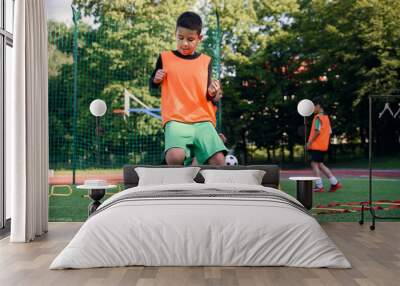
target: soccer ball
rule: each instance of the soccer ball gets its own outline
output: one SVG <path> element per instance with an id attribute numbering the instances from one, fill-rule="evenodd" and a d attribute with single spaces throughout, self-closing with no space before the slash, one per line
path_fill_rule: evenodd
<path id="1" fill-rule="evenodd" d="M 231 166 L 238 165 L 238 161 L 236 157 L 232 155 L 227 155 L 225 158 L 225 165 Z"/>

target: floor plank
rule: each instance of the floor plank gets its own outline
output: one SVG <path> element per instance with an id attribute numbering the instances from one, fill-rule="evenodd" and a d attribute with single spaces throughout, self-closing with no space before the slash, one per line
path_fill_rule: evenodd
<path id="1" fill-rule="evenodd" d="M 18 243 L 9 243 L 8 238 L 0 240 L 0 285 L 4 286 L 31 285 L 64 285 L 68 286 L 77 285 L 125 285 L 148 286 L 178 286 L 182 285 L 205 286 L 225 285 L 230 286 L 298 285 L 311 286 L 317 285 L 384 286 L 398 285 L 397 274 L 400 270 L 400 222 L 379 222 L 375 231 L 370 231 L 367 225 L 360 226 L 356 223 L 327 223 L 321 224 L 330 237 L 343 252 L 352 264 L 353 269 L 315 269 L 280 267 L 128 267 L 108 268 L 77 270 L 64 270 L 50 271 L 48 267 L 57 254 L 64 248 L 78 230 L 82 223 L 49 223 L 49 233 L 31 243 L 24 244 Z"/>

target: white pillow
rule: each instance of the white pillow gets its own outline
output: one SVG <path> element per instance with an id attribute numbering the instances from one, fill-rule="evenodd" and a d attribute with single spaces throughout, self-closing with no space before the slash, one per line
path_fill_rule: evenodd
<path id="1" fill-rule="evenodd" d="M 156 168 L 136 167 L 135 170 L 138 175 L 139 179 L 138 186 L 154 185 L 177 184 L 191 183 L 195 183 L 194 179 L 201 168 L 197 167 L 193 167 L 171 168 Z"/>
<path id="2" fill-rule="evenodd" d="M 208 170 L 204 170 L 200 171 L 205 180 L 205 183 L 229 183 L 244 184 L 257 185 L 261 185 L 264 176 L 266 172 L 261 170 L 218 170 L 210 169 Z"/>

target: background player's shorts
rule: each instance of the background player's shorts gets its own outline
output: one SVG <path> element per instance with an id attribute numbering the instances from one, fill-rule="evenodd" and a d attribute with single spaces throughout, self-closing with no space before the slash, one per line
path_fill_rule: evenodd
<path id="1" fill-rule="evenodd" d="M 190 165 L 193 158 L 195 156 L 199 164 L 206 164 L 209 158 L 218 152 L 223 152 L 225 156 L 228 151 L 217 132 L 215 128 L 211 122 L 185 123 L 174 121 L 168 121 L 165 126 L 165 145 L 164 154 L 171 148 L 182 148 L 185 152 L 185 165 Z"/>
<path id="2" fill-rule="evenodd" d="M 328 151 L 312 150 L 308 150 L 310 157 L 310 161 L 314 162 L 323 163 L 324 161 L 324 157 L 327 152 Z"/>

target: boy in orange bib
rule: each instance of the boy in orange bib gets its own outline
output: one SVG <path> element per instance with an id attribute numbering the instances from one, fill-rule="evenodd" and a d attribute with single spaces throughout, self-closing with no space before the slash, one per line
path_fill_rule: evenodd
<path id="1" fill-rule="evenodd" d="M 314 116 L 310 133 L 307 145 L 311 159 L 311 166 L 313 170 L 315 176 L 321 178 L 316 181 L 316 185 L 313 192 L 324 192 L 324 189 L 321 177 L 321 172 L 326 175 L 330 182 L 331 186 L 329 191 L 334 192 L 342 187 L 342 186 L 335 177 L 330 170 L 324 163 L 324 157 L 327 152 L 329 147 L 330 137 L 332 132 L 330 122 L 328 115 L 325 115 L 323 109 L 322 100 L 316 97 L 313 101 L 315 106 L 314 112 Z"/>
<path id="2" fill-rule="evenodd" d="M 219 81 L 211 81 L 211 58 L 204 54 L 196 53 L 196 49 L 202 38 L 201 32 L 202 24 L 200 16 L 192 12 L 185 12 L 178 17 L 176 28 L 176 36 L 177 50 L 162 52 L 157 61 L 155 69 L 150 79 L 150 87 L 156 87 L 161 86 L 161 113 L 165 134 L 165 159 L 168 165 L 189 165 L 194 155 L 199 164 L 224 165 L 227 149 L 215 129 L 216 123 L 216 104 L 222 96 L 221 88 Z"/>

